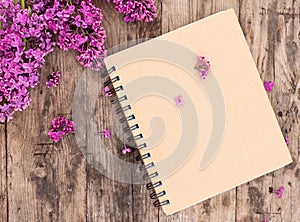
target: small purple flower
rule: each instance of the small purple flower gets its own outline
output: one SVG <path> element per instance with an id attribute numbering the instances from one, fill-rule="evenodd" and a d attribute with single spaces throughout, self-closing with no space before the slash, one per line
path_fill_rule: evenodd
<path id="1" fill-rule="evenodd" d="M 126 143 L 124 141 L 123 147 L 122 154 L 124 154 L 124 155 L 131 152 L 131 149 L 127 147 Z"/>
<path id="2" fill-rule="evenodd" d="M 81 34 L 77 34 L 74 36 L 75 42 L 74 41 L 75 45 L 75 48 L 79 48 L 82 44 L 86 43 L 88 39 L 88 37 Z"/>
<path id="3" fill-rule="evenodd" d="M 2 113 L 9 113 L 10 107 L 8 104 L 4 104 L 1 106 L 0 104 L 0 109 Z"/>
<path id="4" fill-rule="evenodd" d="M 22 11 L 17 13 L 16 17 L 14 18 L 14 22 L 17 23 L 19 23 L 23 26 L 25 26 L 28 20 L 29 20 L 28 11 L 29 10 L 24 10 Z"/>
<path id="5" fill-rule="evenodd" d="M 55 72 L 54 72 L 49 76 L 49 80 L 46 83 L 47 88 L 56 87 L 58 86 L 60 80 L 61 74 L 61 72 L 59 71 Z"/>
<path id="6" fill-rule="evenodd" d="M 184 101 L 183 100 L 182 95 L 175 97 L 174 100 L 177 107 L 179 107 L 183 105 L 184 105 Z"/>
<path id="7" fill-rule="evenodd" d="M 73 23 L 75 25 L 78 27 L 80 27 L 82 22 L 81 16 L 79 15 L 77 15 L 74 20 Z"/>
<path id="8" fill-rule="evenodd" d="M 49 131 L 48 132 L 48 136 L 55 142 L 59 142 L 63 135 L 67 135 L 70 133 L 75 133 L 75 125 L 73 121 L 72 120 L 68 120 L 66 117 L 62 116 L 58 116 L 51 121 L 51 127 Z"/>
<path id="9" fill-rule="evenodd" d="M 59 142 L 63 135 L 63 132 L 61 131 L 56 132 L 54 131 L 49 131 L 48 134 L 50 138 L 51 139 L 55 142 L 57 142 L 55 143 Z"/>
<path id="10" fill-rule="evenodd" d="M 271 92 L 274 86 L 274 82 L 270 81 L 264 81 L 264 87 L 266 91 Z"/>
<path id="11" fill-rule="evenodd" d="M 105 94 L 106 97 L 111 97 L 112 96 L 112 92 L 111 94 L 109 87 L 107 86 L 103 88 L 103 90 Z"/>
<path id="12" fill-rule="evenodd" d="M 290 139 L 286 137 L 285 140 L 285 141 L 288 146 L 290 141 L 288 140 Z"/>
<path id="13" fill-rule="evenodd" d="M 205 79 L 207 77 L 211 67 L 210 64 L 210 63 L 206 58 L 202 56 L 198 56 L 197 59 L 198 57 L 198 62 L 196 66 L 195 65 L 195 69 L 197 69 L 199 73 L 200 74 L 202 79 Z"/>
<path id="14" fill-rule="evenodd" d="M 283 185 L 282 188 L 281 186 L 279 190 L 275 190 L 271 187 L 269 188 L 269 192 L 272 193 L 276 193 L 278 198 L 282 198 L 283 193 L 285 189 L 284 189 Z"/>
<path id="15" fill-rule="evenodd" d="M 62 31 L 59 33 L 58 40 L 58 44 L 60 47 L 62 49 L 66 51 L 67 51 L 72 48 L 73 43 L 74 45 L 74 40 L 72 34 L 72 33 L 64 31 Z"/>
<path id="16" fill-rule="evenodd" d="M 108 128 L 106 129 L 100 133 L 100 135 L 104 135 L 106 137 L 104 138 L 110 139 L 111 138 L 110 129 Z"/>

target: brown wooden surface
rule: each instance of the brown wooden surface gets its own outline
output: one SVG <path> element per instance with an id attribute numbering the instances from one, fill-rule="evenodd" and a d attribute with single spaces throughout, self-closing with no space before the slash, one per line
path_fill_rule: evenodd
<path id="1" fill-rule="evenodd" d="M 272 218 L 272 222 L 300 222 L 300 166 L 299 162 L 300 132 L 299 114 L 300 104 L 300 0 L 169 0 L 157 1 L 159 17 L 152 23 L 125 24 L 122 20 L 122 16 L 115 11 L 112 3 L 107 3 L 103 0 L 96 0 L 97 6 L 103 10 L 104 16 L 103 24 L 107 33 L 107 49 L 122 43 L 114 52 L 135 44 L 140 40 L 157 36 L 227 8 L 234 8 L 238 16 L 246 38 L 263 80 L 275 80 L 275 87 L 269 96 L 284 135 L 290 138 L 289 148 L 294 160 L 293 164 L 224 193 L 171 216 L 167 216 L 159 209 L 153 207 L 145 186 L 125 184 L 111 180 L 97 172 L 85 159 L 76 145 L 75 136 L 69 136 L 57 144 L 52 143 L 47 136 L 50 120 L 60 114 L 71 116 L 71 103 L 76 81 L 80 78 L 84 70 L 78 63 L 73 52 L 62 52 L 57 50 L 48 57 L 42 72 L 41 84 L 31 91 L 32 103 L 26 111 L 15 115 L 14 120 L 4 125 L 0 125 L 0 221 L 67 221 L 156 221 L 247 222 L 261 222 L 264 214 Z M 99 99 L 96 105 L 98 109 L 96 116 L 99 129 L 112 125 L 112 108 L 108 99 Z M 45 88 L 46 75 L 60 69 L 63 74 L 60 86 L 49 90 Z M 282 199 L 268 193 L 269 186 L 277 188 L 283 185 L 287 189 Z M 112 149 L 123 144 L 113 138 L 106 146 Z M 87 90 L 91 83 L 87 82 Z"/>

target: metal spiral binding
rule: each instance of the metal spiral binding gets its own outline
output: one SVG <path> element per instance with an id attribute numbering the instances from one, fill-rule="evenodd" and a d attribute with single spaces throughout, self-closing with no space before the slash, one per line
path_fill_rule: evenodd
<path id="1" fill-rule="evenodd" d="M 129 126 L 123 129 L 124 132 L 126 133 L 134 130 L 139 129 L 139 125 L 137 124 L 134 125 L 129 127 Z"/>
<path id="2" fill-rule="evenodd" d="M 147 190 L 150 190 L 163 185 L 161 181 L 158 181 L 154 183 L 148 183 L 146 186 Z M 151 199 L 156 199 L 158 198 L 166 195 L 166 191 L 164 190 L 158 193 L 153 192 L 149 195 Z M 132 114 L 119 119 L 120 124 L 121 123 L 128 122 L 135 119 L 135 116 L 136 115 Z M 152 204 L 156 207 L 158 207 L 170 204 L 170 200 L 165 200 L 161 202 L 157 200 Z M 125 127 L 123 130 L 125 133 L 139 129 L 139 124 L 134 124 L 136 125 Z M 155 173 L 147 174 L 143 175 L 143 179 L 146 180 L 152 179 L 159 176 L 158 172 L 153 172 Z M 115 76 L 114 78 L 110 79 L 104 83 L 105 87 L 120 80 L 120 76 Z M 116 109 L 116 113 L 119 114 L 126 111 L 131 110 L 131 106 L 130 105 L 126 105 L 126 106 Z M 148 152 L 147 154 L 141 155 L 136 156 L 136 161 L 144 160 L 150 158 L 151 158 L 151 154 Z M 111 101 L 113 105 L 114 104 L 125 101 L 129 98 L 125 95 Z M 155 167 L 155 163 L 154 162 L 150 162 L 149 164 L 139 166 L 140 170 L 149 169 Z M 139 135 L 134 135 L 128 138 L 128 141 L 135 141 L 143 138 L 143 134 L 137 134 Z M 115 66 L 114 66 L 108 70 L 101 75 L 102 79 L 103 78 L 109 75 L 116 70 Z M 111 93 L 113 93 L 113 89 L 116 92 L 123 90 L 123 86 L 121 85 L 110 90 Z M 139 150 L 147 148 L 147 143 L 143 143 L 139 145 L 138 144 L 137 149 Z"/>
<path id="3" fill-rule="evenodd" d="M 127 122 L 135 119 L 135 116 L 133 115 L 129 115 L 131 116 L 121 118 L 119 121 L 121 123 Z"/>
<path id="4" fill-rule="evenodd" d="M 146 143 L 144 143 L 142 144 L 137 147 L 139 151 L 140 150 L 146 148 L 147 148 L 147 147 Z"/>
<path id="5" fill-rule="evenodd" d="M 117 102 L 121 102 L 127 100 L 127 96 L 125 95 L 123 96 L 122 96 L 111 101 L 113 103 L 111 104 L 116 104 Z"/>
<path id="6" fill-rule="evenodd" d="M 143 138 L 143 135 L 141 134 L 139 134 L 135 136 L 132 136 L 127 139 L 129 142 L 138 140 Z"/>
<path id="7" fill-rule="evenodd" d="M 150 169 L 151 168 L 155 166 L 156 165 L 152 162 L 146 165 L 141 165 L 139 166 L 140 170 Z"/>
<path id="8" fill-rule="evenodd" d="M 154 207 L 158 207 L 170 204 L 170 202 L 171 201 L 167 200 L 161 202 L 158 200 L 157 200 L 153 203 Z"/>
<path id="9" fill-rule="evenodd" d="M 148 173 L 143 175 L 143 179 L 146 180 L 154 178 L 158 176 L 158 172 L 153 172 L 155 173 L 149 174 Z"/>
<path id="10" fill-rule="evenodd" d="M 136 156 L 136 159 L 135 157 L 136 161 L 138 161 L 143 160 L 151 157 L 151 154 L 149 153 L 147 153 L 143 155 L 138 154 L 140 155 Z"/>
<path id="11" fill-rule="evenodd" d="M 108 75 L 115 71 L 116 71 L 116 69 L 114 65 L 113 67 L 112 67 L 108 70 L 104 72 L 101 76 L 103 78 L 104 78 Z"/>
<path id="12" fill-rule="evenodd" d="M 107 86 L 120 80 L 119 76 L 117 76 L 112 79 L 110 79 L 105 82 L 104 81 L 104 86 Z"/>
<path id="13" fill-rule="evenodd" d="M 150 190 L 160 186 L 162 186 L 162 182 L 160 181 L 153 183 L 148 183 L 146 186 L 147 190 Z"/>
<path id="14" fill-rule="evenodd" d="M 153 193 L 150 194 L 151 199 L 157 199 L 159 197 L 165 196 L 166 194 L 166 193 L 164 190 L 158 193 L 153 192 Z"/>
<path id="15" fill-rule="evenodd" d="M 118 108 L 116 111 L 117 114 L 121 114 L 120 113 L 131 109 L 131 106 L 130 105 L 126 105 L 128 106 Z"/>

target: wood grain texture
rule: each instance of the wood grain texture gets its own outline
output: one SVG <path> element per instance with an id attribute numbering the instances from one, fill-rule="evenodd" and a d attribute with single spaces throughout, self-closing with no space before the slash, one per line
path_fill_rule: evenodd
<path id="1" fill-rule="evenodd" d="M 298 208 L 300 196 L 299 189 L 299 179 L 298 175 L 299 157 L 298 151 L 299 147 L 299 98 L 298 94 L 299 84 L 300 59 L 299 48 L 300 44 L 299 37 L 300 26 L 299 19 L 299 11 L 300 1 L 250 1 L 242 0 L 241 5 L 240 22 L 242 26 L 253 56 L 261 75 L 262 81 L 267 80 L 274 81 L 275 85 L 274 90 L 269 95 L 269 97 L 281 127 L 284 136 L 289 138 L 291 142 L 289 146 L 294 162 L 286 167 L 243 185 L 238 188 L 237 197 L 237 221 L 256 221 L 261 220 L 263 213 L 274 221 L 299 221 L 300 216 L 300 212 Z M 287 189 L 282 200 L 268 193 L 268 187 L 278 188 L 283 185 Z"/>
<path id="2" fill-rule="evenodd" d="M 259 0 L 255 1 L 243 0 L 169 0 L 157 1 L 158 11 L 158 18 L 152 23 L 147 24 L 143 23 L 126 24 L 116 11 L 112 2 L 108 3 L 104 0 L 94 0 L 98 7 L 102 9 L 104 16 L 103 25 L 107 33 L 106 46 L 111 54 L 136 44 L 146 39 L 155 37 L 227 8 L 234 8 L 240 22 L 254 59 L 260 72 L 262 81 L 270 80 L 275 82 L 275 86 L 269 97 L 284 135 L 290 139 L 289 148 L 295 162 L 284 168 L 252 181 L 173 215 L 167 216 L 158 208 L 154 208 L 149 197 L 150 191 L 146 190 L 144 185 L 133 185 L 115 181 L 99 173 L 93 166 L 93 162 L 87 163 L 72 135 L 68 136 L 61 142 L 55 144 L 50 141 L 47 135 L 50 120 L 60 114 L 72 116 L 72 98 L 79 79 L 88 74 L 78 63 L 73 52 L 62 52 L 57 50 L 47 57 L 46 63 L 42 70 L 41 84 L 31 91 L 32 103 L 26 111 L 17 114 L 14 119 L 6 125 L 0 125 L 0 221 L 94 221 L 189 221 L 212 222 L 263 222 L 263 215 L 267 215 L 274 222 L 298 222 L 300 217 L 300 163 L 299 151 L 300 143 L 300 118 L 299 114 L 300 104 L 300 0 Z M 92 100 L 86 95 L 99 92 L 103 80 L 95 73 L 85 80 L 85 85 L 82 90 L 83 96 L 82 105 L 95 108 L 94 119 L 98 131 L 111 127 L 115 130 L 113 135 L 119 130 L 114 125 L 114 109 L 109 99 L 100 95 L 95 104 L 91 104 Z M 84 143 L 92 154 L 100 149 L 108 149 L 119 158 L 131 162 L 136 152 L 127 158 L 119 153 L 123 143 L 114 135 L 111 140 L 104 143 L 103 147 L 99 147 L 87 137 Z M 46 89 L 45 85 L 47 74 L 60 69 L 63 75 L 59 88 Z M 283 198 L 279 199 L 268 191 L 270 187 L 278 188 L 283 185 L 286 189 Z M 100 88 L 94 88 L 97 83 Z"/>
<path id="3" fill-rule="evenodd" d="M 88 178 L 87 185 L 88 189 L 87 194 L 87 209 L 88 207 L 87 221 L 91 221 L 95 222 L 100 221 L 133 221 L 132 188 L 131 184 L 122 183 L 102 175 L 93 167 L 98 162 L 91 162 L 88 166 Z M 108 4 L 106 1 L 102 0 L 96 2 L 98 7 L 102 9 L 104 16 L 103 21 L 103 25 L 106 31 L 107 35 L 106 47 L 110 54 L 123 49 L 127 48 L 127 31 L 127 27 L 126 23 L 122 22 L 122 16 L 114 9 L 114 5 L 112 2 Z M 95 107 L 95 118 L 93 119 L 97 126 L 98 132 L 100 132 L 107 128 L 112 129 L 112 135 L 116 134 L 113 130 L 113 108 L 109 98 L 100 95 L 95 105 L 91 105 L 88 96 L 87 99 L 87 107 Z M 120 158 L 122 158 L 119 151 L 123 145 L 119 139 L 115 136 L 113 136 L 109 141 L 105 142 L 103 146 L 99 148 L 94 142 L 93 140 L 88 139 L 87 144 L 90 153 L 97 153 L 99 149 L 109 149 L 112 153 Z M 87 81 L 87 94 L 93 94 L 93 90 L 97 93 L 93 83 L 97 82 L 99 86 L 98 90 L 101 91 L 102 80 L 97 73 L 93 74 L 88 72 Z M 109 167 L 109 161 L 102 164 L 105 167 Z M 112 49 L 113 45 L 116 47 Z"/>
<path id="4" fill-rule="evenodd" d="M 1 124 L 0 127 L 0 207 L 1 205 L 0 214 L 0 221 L 6 221 L 7 219 L 7 179 L 6 181 L 7 174 L 6 169 L 7 171 L 7 166 L 6 161 L 7 163 L 6 148 L 6 124 Z"/>
<path id="5" fill-rule="evenodd" d="M 86 210 L 84 206 L 86 205 L 86 182 L 85 161 L 82 155 L 76 147 L 76 144 L 73 136 L 66 137 L 63 141 L 56 144 L 53 144 L 47 135 L 49 124 L 52 118 L 62 114 L 68 116 L 71 114 L 71 100 L 74 89 L 74 83 L 81 73 L 82 69 L 76 61 L 73 53 L 67 53 L 56 50 L 47 59 L 42 71 L 41 83 L 38 87 L 31 91 L 32 102 L 29 108 L 25 111 L 16 115 L 14 120 L 8 123 L 7 153 L 8 159 L 8 181 L 9 221 L 85 221 L 86 217 Z M 59 88 L 46 89 L 45 84 L 47 75 L 56 70 L 59 70 L 67 75 L 63 75 Z"/>

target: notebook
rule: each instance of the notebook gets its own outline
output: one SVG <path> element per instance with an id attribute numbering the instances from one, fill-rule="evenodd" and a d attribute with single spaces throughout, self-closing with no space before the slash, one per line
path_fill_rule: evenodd
<path id="1" fill-rule="evenodd" d="M 113 86 L 116 90 L 116 94 L 130 128 L 151 182 L 147 187 L 155 189 L 155 193 L 150 195 L 152 199 L 159 198 L 154 202 L 155 206 L 161 206 L 167 215 L 174 213 L 280 168 L 292 162 L 291 157 L 265 90 L 245 39 L 237 18 L 233 9 L 229 9 L 193 23 L 110 56 L 104 60 Z M 197 56 L 204 56 L 211 63 L 211 69 L 206 79 L 202 79 L 195 67 L 197 63 Z"/>

